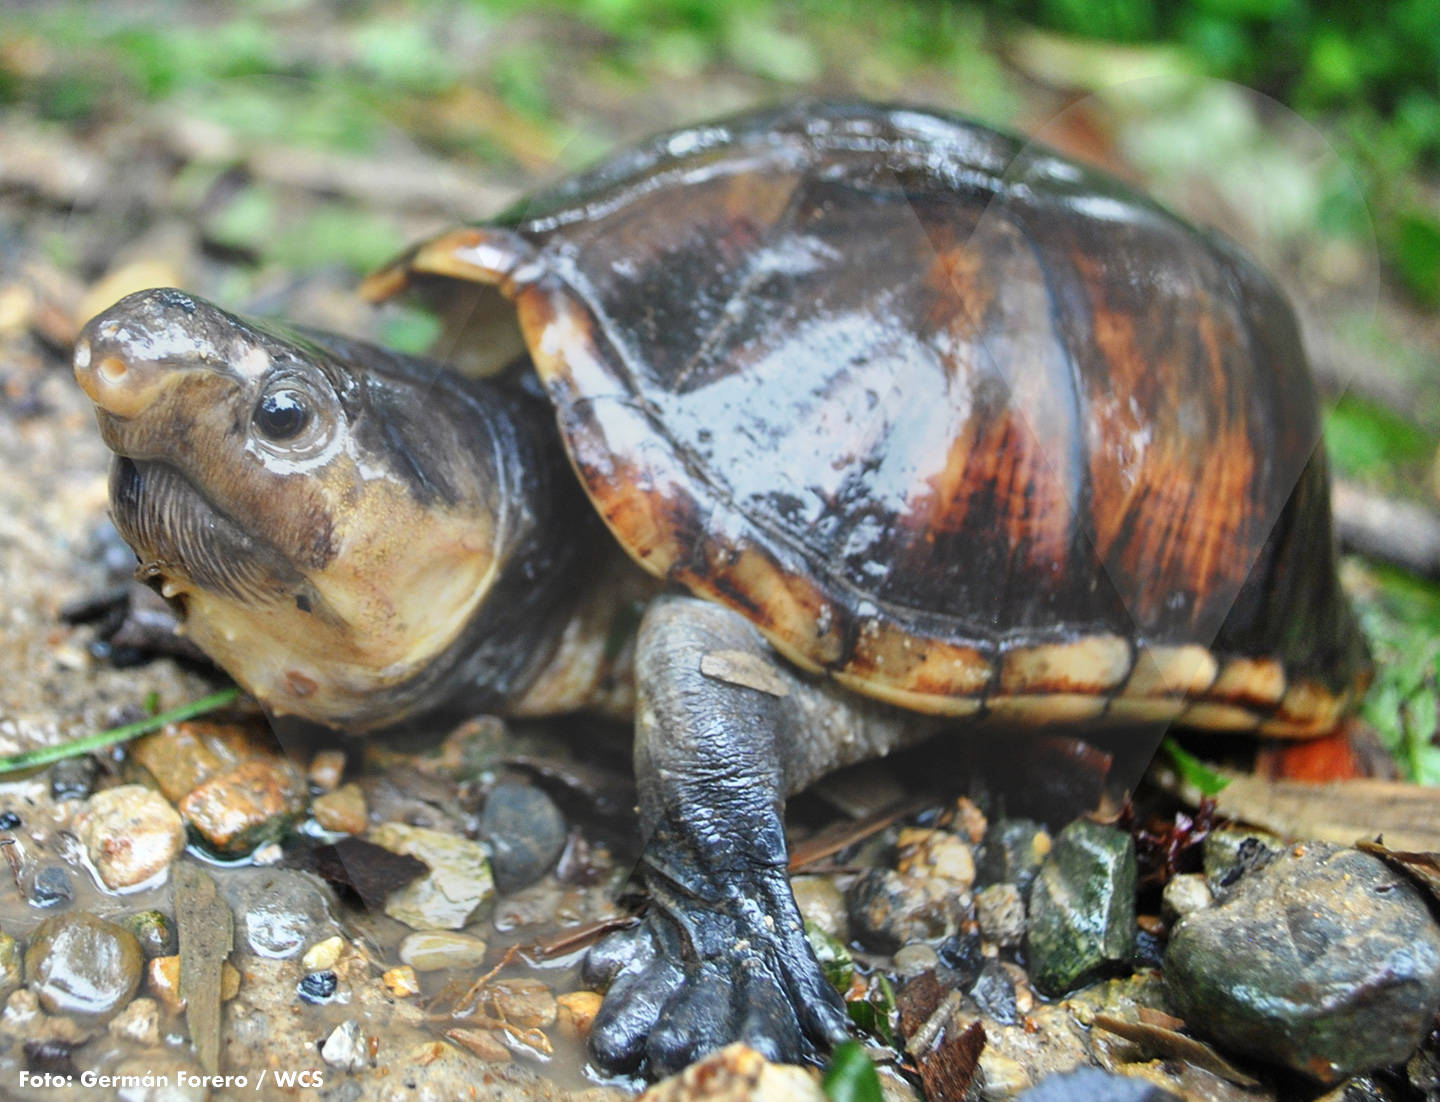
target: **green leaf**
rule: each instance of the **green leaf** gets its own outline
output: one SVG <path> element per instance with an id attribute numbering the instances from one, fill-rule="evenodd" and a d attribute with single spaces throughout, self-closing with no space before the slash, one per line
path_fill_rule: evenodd
<path id="1" fill-rule="evenodd" d="M 111 729 L 65 743 L 0 757 L 0 774 L 28 769 L 84 754 L 118 743 L 130 740 L 163 727 L 169 723 L 183 721 L 218 709 L 234 701 L 239 696 L 239 688 L 230 688 L 209 695 L 199 700 L 127 725 Z"/>
<path id="2" fill-rule="evenodd" d="M 878 1076 L 873 1063 L 859 1042 L 848 1039 L 837 1046 L 826 1069 L 822 1083 L 822 1089 L 830 1102 L 882 1102 L 883 1096 Z"/>
<path id="3" fill-rule="evenodd" d="M 1210 796 L 1216 795 L 1230 783 L 1229 779 L 1222 776 L 1212 770 L 1197 758 L 1184 749 L 1170 736 L 1166 736 L 1161 745 L 1161 750 L 1169 756 L 1183 780 L 1196 787 L 1204 794 Z"/>

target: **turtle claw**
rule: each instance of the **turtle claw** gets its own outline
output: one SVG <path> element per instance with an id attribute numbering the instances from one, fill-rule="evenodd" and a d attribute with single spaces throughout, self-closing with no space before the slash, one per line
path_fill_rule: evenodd
<path id="1" fill-rule="evenodd" d="M 618 946 L 605 942 L 593 949 L 585 970 L 590 977 L 614 976 L 590 1036 L 591 1057 L 599 1068 L 616 1073 L 646 1072 L 651 1078 L 672 1074 L 704 1055 L 734 1041 L 742 1041 L 776 1063 L 816 1062 L 824 1051 L 849 1034 L 842 1001 L 823 976 L 806 939 L 798 912 L 772 924 L 748 907 L 735 914 L 707 908 L 677 913 L 656 904 Z M 632 953 L 629 961 L 616 968 L 618 955 Z"/>

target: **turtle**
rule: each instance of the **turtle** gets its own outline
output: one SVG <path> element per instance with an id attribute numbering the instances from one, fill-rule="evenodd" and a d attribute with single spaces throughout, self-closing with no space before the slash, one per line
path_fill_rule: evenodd
<path id="1" fill-rule="evenodd" d="M 633 716 L 646 909 L 638 925 L 591 950 L 589 972 L 609 987 L 589 1044 L 601 1068 L 661 1076 L 734 1039 L 781 1060 L 815 1059 L 847 1032 L 846 1012 L 815 961 L 786 875 L 785 798 L 826 773 L 948 731 L 1001 740 L 1022 727 L 1167 725 L 1295 738 L 1330 731 L 1366 686 L 1367 653 L 1338 581 L 1318 405 L 1294 315 L 1279 289 L 1236 247 L 1099 171 L 961 118 L 912 107 L 809 100 L 660 134 L 485 221 L 439 232 L 369 278 L 361 290 L 377 301 L 411 290 L 459 318 L 446 365 L 328 333 L 240 317 L 175 288 L 138 292 L 88 322 L 73 361 L 112 451 L 111 513 L 149 580 L 184 617 L 188 634 L 270 712 L 361 734 L 480 709 L 525 716 L 592 710 Z"/>

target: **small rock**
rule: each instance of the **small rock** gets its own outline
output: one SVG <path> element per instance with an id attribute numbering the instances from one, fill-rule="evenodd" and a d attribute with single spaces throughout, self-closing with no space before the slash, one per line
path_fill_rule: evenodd
<path id="1" fill-rule="evenodd" d="M 332 936 L 316 943 L 307 949 L 302 958 L 302 965 L 307 972 L 324 971 L 334 968 L 346 943 L 340 936 Z"/>
<path id="2" fill-rule="evenodd" d="M 138 784 L 127 784 L 96 793 L 76 818 L 74 829 L 105 884 L 115 891 L 141 884 L 160 874 L 184 850 L 185 830 L 180 816 L 159 793 Z"/>
<path id="3" fill-rule="evenodd" d="M 495 890 L 485 847 L 479 843 L 452 834 L 396 822 L 388 822 L 376 828 L 369 836 L 371 841 L 393 852 L 411 855 L 426 863 L 432 871 L 388 896 L 384 910 L 390 916 L 417 930 L 453 930 L 463 928 L 480 904 L 493 896 Z"/>
<path id="4" fill-rule="evenodd" d="M 21 816 L 12 810 L 6 810 L 0 811 L 0 830 L 7 831 L 12 831 L 20 827 L 23 822 Z"/>
<path id="5" fill-rule="evenodd" d="M 134 1041 L 143 1045 L 155 1045 L 159 1044 L 160 1006 L 154 999 L 141 996 L 134 999 L 107 1024 L 107 1029 L 113 1036 Z"/>
<path id="6" fill-rule="evenodd" d="M 49 1013 L 106 1016 L 111 1015 L 132 998 L 141 981 L 143 960 L 139 944 L 132 933 L 86 912 L 54 916 L 41 924 L 33 933 L 25 957 L 25 972 L 44 1009 Z"/>
<path id="7" fill-rule="evenodd" d="M 1272 835 L 1238 828 L 1223 828 L 1209 832 L 1203 845 L 1203 871 L 1212 892 L 1218 897 L 1245 873 L 1269 861 L 1283 848 L 1283 843 Z"/>
<path id="8" fill-rule="evenodd" d="M 554 865 L 564 847 L 566 839 L 566 823 L 555 804 L 543 790 L 529 785 L 501 782 L 489 792 L 477 832 L 491 846 L 491 860 L 497 887 L 505 893 L 534 882 Z"/>
<path id="9" fill-rule="evenodd" d="M 322 1004 L 333 998 L 338 988 L 338 977 L 334 971 L 327 970 L 323 971 L 307 973 L 301 979 L 297 987 L 300 998 L 307 1003 Z"/>
<path id="10" fill-rule="evenodd" d="M 482 996 L 483 1002 L 492 1006 L 496 1016 L 513 1025 L 525 1028 L 544 1028 L 554 1024 L 557 1014 L 556 999 L 546 984 L 538 980 L 522 978 L 493 981 L 487 985 Z"/>
<path id="11" fill-rule="evenodd" d="M 40 907 L 59 907 L 74 900 L 74 885 L 68 872 L 63 866 L 56 864 L 46 864 L 37 869 L 31 884 L 29 895 L 31 902 Z"/>
<path id="12" fill-rule="evenodd" d="M 473 968 L 483 963 L 488 948 L 482 939 L 464 934 L 445 931 L 419 931 L 406 936 L 400 944 L 398 952 L 400 960 L 420 972 L 437 971 L 450 968 Z"/>
<path id="13" fill-rule="evenodd" d="M 288 762 L 272 756 L 247 761 L 206 781 L 188 793 L 178 806 L 191 830 L 214 852 L 223 856 L 244 856 L 265 842 L 275 840 L 304 810 L 304 792 L 299 776 Z"/>
<path id="14" fill-rule="evenodd" d="M 815 1074 L 806 1069 L 790 1065 L 772 1064 L 764 1056 L 743 1044 L 736 1043 L 712 1053 L 675 1075 L 657 1084 L 641 1096 L 640 1102 L 827 1102 Z"/>
<path id="15" fill-rule="evenodd" d="M 353 1019 L 347 1019 L 332 1031 L 320 1048 L 321 1058 L 330 1066 L 350 1071 L 361 1071 L 370 1064 L 370 1058 L 368 1041 L 359 1022 Z"/>
<path id="16" fill-rule="evenodd" d="M 991 1018 L 1006 1025 L 1013 1025 L 1019 1020 L 1016 986 L 1008 972 L 998 961 L 990 961 L 984 967 L 969 993 L 982 1012 Z"/>
<path id="17" fill-rule="evenodd" d="M 92 756 L 83 756 L 63 759 L 52 766 L 50 773 L 50 786 L 52 799 L 56 801 L 71 799 L 84 799 L 92 793 L 98 773 L 98 764 Z"/>
<path id="18" fill-rule="evenodd" d="M 940 940 L 957 934 L 967 918 L 971 903 L 968 892 L 958 891 L 952 882 L 926 876 L 908 875 L 892 870 L 868 869 L 852 884 L 848 894 L 848 907 L 853 932 L 864 943 L 880 951 L 890 951 L 907 942 Z"/>
<path id="19" fill-rule="evenodd" d="M 936 969 L 940 962 L 939 955 L 932 946 L 924 942 L 912 942 L 902 947 L 894 953 L 892 962 L 896 974 L 902 978 L 908 978 Z"/>
<path id="20" fill-rule="evenodd" d="M 23 983 L 23 960 L 19 944 L 15 938 L 7 933 L 0 932 L 0 1002 L 6 1000 Z"/>
<path id="21" fill-rule="evenodd" d="M 1165 959 L 1165 990 L 1180 1014 L 1199 1032 L 1236 1051 L 1293 1068 L 1324 1084 L 1406 1060 L 1418 1045 L 1440 1007 L 1440 933 L 1424 895 L 1405 877 L 1374 856 L 1322 842 L 1291 847 L 1240 878 L 1220 905 L 1191 913 L 1174 929 Z"/>
<path id="22" fill-rule="evenodd" d="M 240 972 L 227 961 L 222 961 L 221 968 L 220 986 L 221 1002 L 227 1002 L 234 999 L 239 993 L 242 978 Z"/>
<path id="23" fill-rule="evenodd" d="M 962 796 L 957 799 L 953 829 L 973 845 L 978 845 L 986 836 L 988 829 L 988 821 L 984 812 L 969 798 Z"/>
<path id="24" fill-rule="evenodd" d="M 317 752 L 312 759 L 307 772 L 307 780 L 313 788 L 322 792 L 331 792 L 339 787 L 343 778 L 346 764 L 346 755 L 338 749 L 328 749 Z"/>
<path id="25" fill-rule="evenodd" d="M 1137 871 L 1133 839 L 1126 833 L 1085 820 L 1076 820 L 1061 831 L 1035 880 L 1030 895 L 1030 923 L 1026 940 L 1026 956 L 1035 985 L 1046 994 L 1061 995 L 1107 969 L 1128 965 L 1134 952 L 1136 935 L 1135 894 Z"/>
<path id="26" fill-rule="evenodd" d="M 311 812 L 319 826 L 328 831 L 353 835 L 363 833 L 368 825 L 366 800 L 358 784 L 350 783 L 322 795 L 314 797 L 311 801 Z"/>
<path id="27" fill-rule="evenodd" d="M 325 891 L 306 874 L 296 870 L 267 868 L 251 870 L 235 870 L 222 885 L 226 898 L 237 918 L 237 934 L 243 936 L 245 947 L 258 956 L 274 959 L 286 959 L 300 955 L 313 942 L 339 933 Z"/>
<path id="28" fill-rule="evenodd" d="M 147 988 L 169 1016 L 178 1015 L 185 1007 L 185 1001 L 180 993 L 180 959 L 178 955 L 152 958 L 146 966 L 145 977 Z"/>
<path id="29" fill-rule="evenodd" d="M 446 1036 L 486 1063 L 506 1063 L 511 1061 L 512 1054 L 501 1038 L 493 1030 L 458 1027 L 446 1031 Z"/>
<path id="30" fill-rule="evenodd" d="M 942 963 L 953 973 L 955 986 L 965 988 L 975 981 L 986 962 L 981 938 L 978 932 L 971 930 L 946 939 L 940 942 L 936 949 Z"/>
<path id="31" fill-rule="evenodd" d="M 1082 1068 L 1075 1071 L 1049 1077 L 1018 1096 L 1017 1102 L 1150 1102 L 1179 1102 L 1178 1096 L 1136 1076 L 1120 1075 L 1094 1068 Z M 991 1079 L 987 1076 L 985 1081 L 988 1088 Z"/>
<path id="32" fill-rule="evenodd" d="M 137 740 L 130 745 L 130 759 L 145 769 L 170 803 L 178 804 L 195 788 L 217 775 L 260 753 L 269 752 L 256 743 L 239 727 L 203 721 L 189 721 L 169 724 L 156 733 Z"/>
<path id="33" fill-rule="evenodd" d="M 405 964 L 388 970 L 382 974 L 382 981 L 390 992 L 400 998 L 412 997 L 420 993 L 420 987 L 415 969 L 411 965 Z"/>
<path id="34" fill-rule="evenodd" d="M 1015 883 L 1023 898 L 1028 896 L 1034 878 L 1052 846 L 1052 837 L 1042 824 L 1028 819 L 1003 819 L 991 825 L 978 852 L 977 883 L 984 885 L 1002 882 Z"/>
<path id="35" fill-rule="evenodd" d="M 844 943 L 849 940 L 848 919 L 845 897 L 830 877 L 809 875 L 795 877 L 791 884 L 795 899 L 804 920 L 814 925 L 831 937 Z"/>
<path id="36" fill-rule="evenodd" d="M 1214 899 L 1204 876 L 1199 874 L 1183 874 L 1173 877 L 1165 886 L 1162 893 L 1162 910 L 1166 917 L 1173 921 L 1196 911 L 1213 906 Z"/>
<path id="37" fill-rule="evenodd" d="M 983 937 L 996 945 L 1006 948 L 1016 947 L 1023 941 L 1026 930 L 1026 908 L 1018 886 L 1009 882 L 1001 882 L 990 885 L 975 894 L 975 903 L 977 919 Z"/>
<path id="38" fill-rule="evenodd" d="M 164 913 L 153 909 L 127 915 L 116 919 L 117 923 L 135 935 L 146 959 L 178 953 L 178 938 L 172 922 Z"/>
<path id="39" fill-rule="evenodd" d="M 604 997 L 593 991 L 576 991 L 563 994 L 556 998 L 557 1010 L 556 1025 L 561 1034 L 575 1040 L 583 1041 L 588 1037 Z"/>
<path id="40" fill-rule="evenodd" d="M 959 837 L 946 831 L 926 828 L 906 827 L 901 830 L 898 837 L 899 857 L 897 869 L 901 874 L 922 876 L 944 880 L 961 890 L 967 890 L 973 885 L 976 871 L 971 847 Z"/>

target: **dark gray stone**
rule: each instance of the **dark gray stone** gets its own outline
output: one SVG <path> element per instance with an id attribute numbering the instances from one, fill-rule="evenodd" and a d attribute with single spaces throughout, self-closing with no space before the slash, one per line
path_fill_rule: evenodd
<path id="1" fill-rule="evenodd" d="M 1136 1077 L 1118 1075 L 1095 1068 L 1085 1068 L 1069 1073 L 1050 1077 L 1019 1095 L 1016 1102 L 1180 1102 L 1178 1096 Z"/>
<path id="2" fill-rule="evenodd" d="M 54 916 L 35 929 L 25 956 L 25 974 L 46 1012 L 87 1016 L 109 1016 L 125 1005 L 134 995 L 141 980 L 143 959 L 139 944 L 130 932 L 85 912 Z"/>
<path id="3" fill-rule="evenodd" d="M 1310 843 L 1279 852 L 1270 862 L 1238 879 L 1222 905 L 1188 915 L 1174 930 L 1165 959 L 1166 994 L 1190 1026 L 1225 1047 L 1295 1069 L 1322 1083 L 1334 1083 L 1350 1075 L 1404 1062 L 1420 1042 L 1440 1006 L 1440 931 L 1422 894 L 1408 879 L 1369 854 L 1328 844 Z"/>
<path id="4" fill-rule="evenodd" d="M 1028 819 L 1003 819 L 990 825 L 977 854 L 977 888 L 1004 882 L 1015 883 L 1024 899 L 1028 894 L 1034 879 L 1052 843 L 1049 833 L 1042 824 Z"/>
<path id="5" fill-rule="evenodd" d="M 557 861 L 565 845 L 567 827 L 563 816 L 547 794 L 534 786 L 502 782 L 489 793 L 480 821 L 478 834 L 491 846 L 491 864 L 497 887 L 500 891 L 512 891 L 537 880 Z"/>
<path id="6" fill-rule="evenodd" d="M 70 875 L 64 867 L 57 864 L 47 864 L 36 870 L 29 897 L 35 905 L 43 907 L 57 907 L 70 902 L 74 899 L 74 887 Z"/>
<path id="7" fill-rule="evenodd" d="M 297 956 L 310 945 L 341 932 L 333 916 L 328 892 L 316 881 L 304 873 L 287 869 L 254 869 L 235 871 L 223 881 L 223 892 L 236 917 L 237 949 L 246 949 L 261 957 L 284 959 Z"/>
<path id="8" fill-rule="evenodd" d="M 1047 995 L 1061 995 L 1106 972 L 1128 967 L 1136 945 L 1135 893 L 1137 872 L 1133 839 L 1122 831 L 1079 819 L 1062 830 L 1034 882 L 1030 895 L 1030 924 L 1026 941 L 1028 968 L 1037 987 Z"/>
<path id="9" fill-rule="evenodd" d="M 83 756 L 64 759 L 52 765 L 50 776 L 51 797 L 57 801 L 67 799 L 83 799 L 89 796 L 93 790 L 99 769 L 98 764 L 93 757 Z"/>
<path id="10" fill-rule="evenodd" d="M 1005 967 L 997 961 L 989 961 L 968 993 L 986 1016 L 1006 1025 L 1014 1025 L 1019 1019 L 1015 984 Z"/>
<path id="11" fill-rule="evenodd" d="M 846 895 L 852 933 L 865 946 L 883 952 L 893 952 L 902 945 L 914 941 L 942 941 L 958 934 L 971 916 L 972 901 L 968 892 L 956 891 L 952 883 L 933 877 L 902 873 L 887 869 L 866 869 L 850 886 Z"/>

